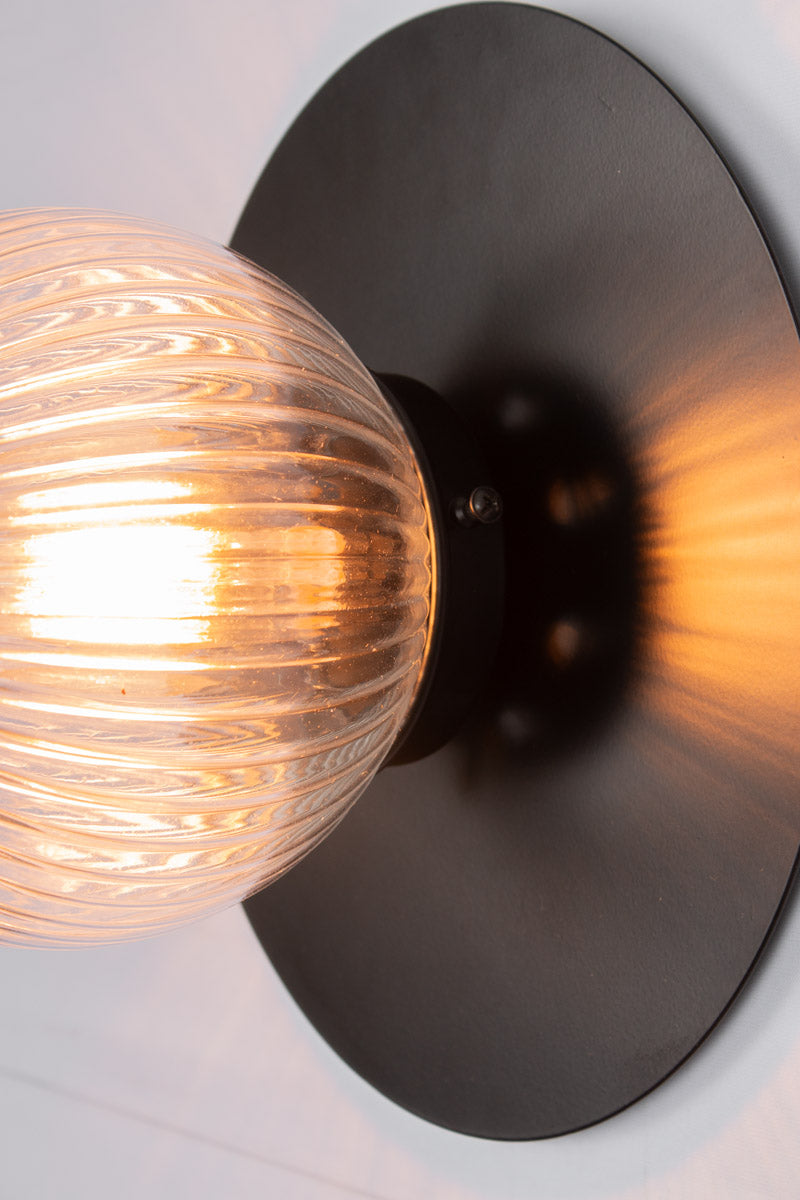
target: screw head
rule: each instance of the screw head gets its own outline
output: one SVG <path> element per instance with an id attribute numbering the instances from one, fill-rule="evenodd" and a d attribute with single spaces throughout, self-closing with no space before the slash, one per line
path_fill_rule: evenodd
<path id="1" fill-rule="evenodd" d="M 498 492 L 490 486 L 482 485 L 474 488 L 468 499 L 468 510 L 473 519 L 483 524 L 489 524 L 498 520 L 502 514 L 502 500 Z"/>

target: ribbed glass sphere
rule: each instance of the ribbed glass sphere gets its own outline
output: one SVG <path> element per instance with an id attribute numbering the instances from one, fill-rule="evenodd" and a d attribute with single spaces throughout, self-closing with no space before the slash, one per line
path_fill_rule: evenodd
<path id="1" fill-rule="evenodd" d="M 88 943 L 142 936 L 236 901 L 283 873 L 336 824 L 373 776 L 405 721 L 421 674 L 431 617 L 431 550 L 424 487 L 401 426 L 370 376 L 335 332 L 291 289 L 227 250 L 143 221 L 96 213 L 36 210 L 0 216 L 0 941 L 41 944 Z"/>

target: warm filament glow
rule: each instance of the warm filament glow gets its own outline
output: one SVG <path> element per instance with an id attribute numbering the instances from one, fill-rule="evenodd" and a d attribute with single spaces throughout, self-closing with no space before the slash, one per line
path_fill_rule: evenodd
<path id="1" fill-rule="evenodd" d="M 53 525 L 57 528 L 31 534 L 23 543 L 22 586 L 12 610 L 27 618 L 31 635 L 42 640 L 120 645 L 152 645 L 201 642 L 208 634 L 208 618 L 214 613 L 218 568 L 213 558 L 223 539 L 218 532 L 181 523 L 168 523 L 172 510 L 165 503 L 190 498 L 191 486 L 171 480 L 135 480 L 79 483 L 20 495 L 18 505 L 24 515 L 10 517 L 9 524 L 24 528 Z"/>
<path id="2" fill-rule="evenodd" d="M 188 526 L 122 522 L 36 534 L 25 541 L 26 565 L 16 611 L 27 615 L 31 634 L 36 639 L 127 645 L 152 645 L 198 643 L 208 636 L 208 621 L 215 611 L 215 589 L 219 577 L 213 554 L 220 540 L 213 531 Z"/>

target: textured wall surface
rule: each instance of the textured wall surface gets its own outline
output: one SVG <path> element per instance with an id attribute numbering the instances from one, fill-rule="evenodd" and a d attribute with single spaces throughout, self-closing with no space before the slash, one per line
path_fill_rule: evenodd
<path id="1" fill-rule="evenodd" d="M 379 1200 L 693 1200 L 703 1198 L 794 1200 L 800 1189 L 800 908 L 795 900 L 758 974 L 721 1028 L 685 1068 L 650 1097 L 605 1125 L 546 1144 L 481 1143 L 425 1125 L 378 1096 L 341 1064 L 298 1013 L 260 951 L 240 908 L 147 942 L 71 953 L 0 950 L 0 1199 L 8 1200 L 259 1197 L 304 1200 L 369 1197 Z M 137 213 L 225 242 L 269 152 L 306 99 L 334 69 L 369 39 L 429 6 L 413 0 L 143 0 L 134 7 L 115 0 L 7 0 L 0 12 L 0 96 L 2 100 L 0 206 L 75 205 Z M 735 164 L 773 238 L 790 282 L 800 280 L 800 237 L 796 201 L 800 183 L 800 8 L 790 0 L 569 0 L 562 9 L 608 33 L 644 59 L 682 96 Z"/>

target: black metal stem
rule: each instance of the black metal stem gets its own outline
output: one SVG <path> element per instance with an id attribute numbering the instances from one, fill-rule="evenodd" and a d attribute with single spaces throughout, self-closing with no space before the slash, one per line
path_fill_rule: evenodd
<path id="1" fill-rule="evenodd" d="M 485 691 L 500 643 L 505 588 L 503 538 L 500 508 L 488 465 L 465 421 L 435 391 L 414 380 L 398 375 L 376 376 L 379 386 L 403 423 L 419 464 L 432 513 L 436 560 L 434 626 L 425 674 L 407 722 L 385 766 L 414 762 L 439 749 L 455 735 Z"/>

